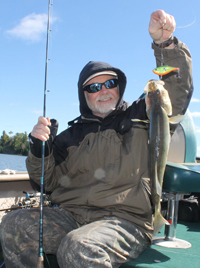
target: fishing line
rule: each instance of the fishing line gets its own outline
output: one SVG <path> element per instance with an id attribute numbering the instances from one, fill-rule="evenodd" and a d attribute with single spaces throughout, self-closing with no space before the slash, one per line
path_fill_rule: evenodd
<path id="1" fill-rule="evenodd" d="M 47 255 L 45 253 L 44 255 L 46 260 L 49 268 L 52 268 L 48 259 Z M 46 268 L 46 265 L 45 266 Z"/>
<path id="2" fill-rule="evenodd" d="M 190 7 L 192 12 L 193 12 L 194 17 L 194 21 L 191 23 L 187 25 L 183 26 L 179 26 L 175 27 L 178 29 L 185 28 L 192 26 L 196 21 L 196 16 L 194 10 L 193 11 L 192 7 Z"/>
<path id="3" fill-rule="evenodd" d="M 175 28 L 186 28 L 192 26 L 196 21 L 196 16 L 194 20 L 192 23 L 191 23 L 185 26 L 178 26 Z"/>

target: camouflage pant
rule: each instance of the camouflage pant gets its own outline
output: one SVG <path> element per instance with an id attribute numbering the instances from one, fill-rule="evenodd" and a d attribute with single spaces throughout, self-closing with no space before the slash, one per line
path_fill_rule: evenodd
<path id="1" fill-rule="evenodd" d="M 149 244 L 148 240 L 134 225 L 127 221 L 116 217 L 105 217 L 89 224 L 80 226 L 66 210 L 59 208 L 54 208 L 44 207 L 43 249 L 46 254 L 53 254 L 57 255 L 57 260 L 61 268 L 67 267 L 74 268 L 117 268 L 123 263 L 127 262 L 132 259 L 137 258 L 146 248 Z M 1 226 L 1 240 L 6 266 L 6 268 L 13 268 L 17 267 L 24 268 L 37 268 L 39 231 L 39 208 L 32 209 L 27 209 L 10 212 L 3 218 Z"/>

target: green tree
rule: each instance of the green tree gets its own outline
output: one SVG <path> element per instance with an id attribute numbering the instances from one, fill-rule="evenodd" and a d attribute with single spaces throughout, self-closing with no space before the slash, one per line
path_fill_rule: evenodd
<path id="1" fill-rule="evenodd" d="M 6 134 L 5 130 L 4 130 L 1 137 L 1 142 L 2 146 L 6 145 L 6 144 L 9 140 L 10 139 L 9 135 Z"/>
<path id="2" fill-rule="evenodd" d="M 16 154 L 26 155 L 28 154 L 29 146 L 28 137 L 26 132 L 24 133 L 16 133 L 16 135 L 14 137 L 13 145 L 12 145 Z"/>
<path id="3" fill-rule="evenodd" d="M 4 130 L 1 137 L 0 144 L 0 153 L 7 153 L 7 144 L 9 143 L 10 137 L 6 134 L 5 130 Z"/>
<path id="4" fill-rule="evenodd" d="M 28 155 L 29 147 L 28 137 L 26 132 L 24 133 L 16 133 L 16 135 L 9 137 L 6 133 L 4 130 L 0 140 L 0 153 L 11 154 L 26 155 L 24 156 Z M 9 134 L 10 134 L 14 133 L 10 131 Z"/>

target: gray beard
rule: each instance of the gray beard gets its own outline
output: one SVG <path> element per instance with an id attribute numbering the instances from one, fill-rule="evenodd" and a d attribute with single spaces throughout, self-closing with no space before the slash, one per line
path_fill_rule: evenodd
<path id="1" fill-rule="evenodd" d="M 114 103 L 104 104 L 103 103 L 99 104 L 98 103 L 99 100 L 106 100 L 110 98 L 114 98 L 113 97 L 110 93 L 109 95 L 103 96 L 100 97 L 96 99 L 94 105 L 91 105 L 87 99 L 86 97 L 86 99 L 88 106 L 91 110 L 94 113 L 103 114 L 101 115 L 106 115 L 108 114 L 115 109 L 116 105 L 118 100 L 117 99 Z"/>

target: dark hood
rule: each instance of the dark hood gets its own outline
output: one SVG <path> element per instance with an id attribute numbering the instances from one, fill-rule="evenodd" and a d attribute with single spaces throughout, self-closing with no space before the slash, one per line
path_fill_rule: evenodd
<path id="1" fill-rule="evenodd" d="M 119 86 L 120 98 L 118 103 L 117 106 L 118 107 L 122 104 L 123 100 L 123 95 L 125 90 L 126 84 L 126 77 L 124 73 L 119 69 L 112 66 L 104 62 L 94 61 L 90 61 L 82 70 L 79 76 L 78 87 L 79 93 L 80 111 L 81 115 L 85 116 L 86 117 L 93 115 L 86 102 L 83 89 L 83 84 L 86 79 L 93 74 L 99 72 L 108 70 L 113 71 L 118 74 Z"/>

